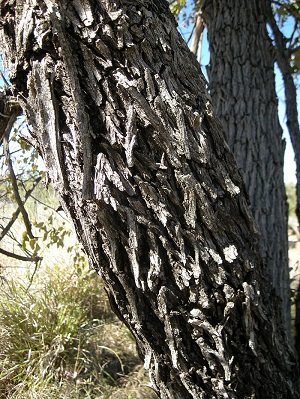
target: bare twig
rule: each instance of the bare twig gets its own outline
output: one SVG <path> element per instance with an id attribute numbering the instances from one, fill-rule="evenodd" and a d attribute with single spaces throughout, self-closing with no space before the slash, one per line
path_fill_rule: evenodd
<path id="1" fill-rule="evenodd" d="M 0 73 L 1 77 L 4 82 L 4 83 L 8 88 L 10 86 L 9 82 L 7 80 L 4 75 L 2 71 L 0 71 Z"/>
<path id="2" fill-rule="evenodd" d="M 6 118 L 10 118 L 10 116 L 2 113 L 0 111 L 0 116 Z"/>
<path id="3" fill-rule="evenodd" d="M 295 20 L 293 31 L 289 39 L 287 40 L 290 42 L 289 49 L 291 49 L 295 43 L 293 43 L 293 40 L 294 36 L 298 29 L 298 21 Z"/>
<path id="4" fill-rule="evenodd" d="M 6 256 L 19 260 L 29 262 L 37 262 L 42 260 L 42 258 L 37 256 L 38 257 L 31 258 L 33 257 L 28 257 L 16 254 L 12 252 L 4 250 L 5 249 L 0 248 L 0 253 Z"/>
<path id="5" fill-rule="evenodd" d="M 193 37 L 193 41 L 191 46 L 191 50 L 196 56 L 199 48 L 199 45 L 204 28 L 204 21 L 200 12 L 199 14 L 198 12 L 196 21 L 195 32 Z"/>
<path id="6" fill-rule="evenodd" d="M 39 263 L 42 259 L 43 258 L 39 258 L 36 262 L 35 260 L 35 267 L 33 272 L 30 278 L 29 283 L 25 290 L 25 293 L 27 293 L 33 282 L 35 276 L 38 269 Z"/>
<path id="7" fill-rule="evenodd" d="M 186 40 L 187 44 L 188 44 L 193 36 L 196 26 L 196 21 L 193 26 L 190 34 L 189 35 L 188 39 Z"/>
<path id="8" fill-rule="evenodd" d="M 24 204 L 21 198 L 18 187 L 17 180 L 13 167 L 12 161 L 10 156 L 9 147 L 9 136 L 13 125 L 16 120 L 18 115 L 17 113 L 13 113 L 10 118 L 7 125 L 5 132 L 3 136 L 3 147 L 9 171 L 12 184 L 13 192 L 17 203 L 23 218 L 24 223 L 29 237 L 34 238 L 32 231 L 31 224 L 28 214 L 24 206 Z"/>
<path id="9" fill-rule="evenodd" d="M 21 212 L 20 207 L 18 207 L 18 209 L 14 212 L 12 217 L 8 224 L 4 227 L 1 233 L 0 237 L 0 241 L 4 238 L 11 228 Z M 40 175 L 34 182 L 30 190 L 27 191 L 25 197 L 23 204 L 24 204 L 31 195 L 34 190 L 38 184 L 42 179 L 42 178 Z"/>

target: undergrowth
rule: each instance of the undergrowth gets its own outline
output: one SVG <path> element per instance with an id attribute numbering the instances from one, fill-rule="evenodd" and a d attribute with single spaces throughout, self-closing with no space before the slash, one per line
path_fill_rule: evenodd
<path id="1" fill-rule="evenodd" d="M 146 386 L 147 382 L 135 350 L 135 345 L 129 332 L 115 317 L 110 311 L 100 277 L 86 267 L 74 269 L 54 267 L 39 272 L 28 287 L 29 278 L 22 281 L 8 280 L 0 288 L 0 399 L 33 399 L 37 398 L 70 399 L 81 398 L 113 399 L 155 398 L 154 393 Z"/>

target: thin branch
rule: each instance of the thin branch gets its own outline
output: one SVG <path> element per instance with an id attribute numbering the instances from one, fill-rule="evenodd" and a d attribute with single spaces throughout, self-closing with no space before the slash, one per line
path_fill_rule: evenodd
<path id="1" fill-rule="evenodd" d="M 2 71 L 0 71 L 0 76 L 1 74 L 2 79 L 7 87 L 11 86 L 10 85 L 6 78 L 5 77 Z"/>
<path id="2" fill-rule="evenodd" d="M 188 44 L 193 36 L 196 26 L 197 22 L 197 20 L 194 24 L 190 34 L 186 42 Z"/>
<path id="3" fill-rule="evenodd" d="M 7 115 L 0 112 L 0 116 L 6 118 L 10 118 L 10 115 Z"/>
<path id="4" fill-rule="evenodd" d="M 29 262 L 37 262 L 42 260 L 44 258 L 38 257 L 34 257 L 34 258 L 22 256 L 9 251 L 3 250 L 5 249 L 0 248 L 0 253 L 9 257 L 19 260 Z"/>
<path id="5" fill-rule="evenodd" d="M 35 262 L 35 267 L 33 272 L 30 278 L 29 283 L 25 290 L 25 293 L 27 293 L 33 282 L 35 276 L 38 269 L 39 263 L 42 259 L 41 257 L 40 259 Z"/>
<path id="6" fill-rule="evenodd" d="M 7 237 L 12 241 L 20 248 L 22 248 L 23 252 L 28 256 L 31 257 L 31 254 L 29 250 L 25 248 L 25 250 L 22 245 L 22 243 L 18 240 L 20 239 L 16 238 L 14 233 L 10 230 L 7 234 Z"/>
<path id="7" fill-rule="evenodd" d="M 7 125 L 5 132 L 3 136 L 3 149 L 5 154 L 8 167 L 12 184 L 13 192 L 17 203 L 23 218 L 24 223 L 29 237 L 34 238 L 32 232 L 31 223 L 27 212 L 25 208 L 19 192 L 16 176 L 14 171 L 12 162 L 9 151 L 9 135 L 14 123 L 16 120 L 18 115 L 17 113 L 13 113 L 10 118 Z"/>
<path id="8" fill-rule="evenodd" d="M 204 29 L 204 21 L 200 13 L 198 13 L 196 21 L 195 33 L 194 34 L 193 41 L 191 46 L 191 50 L 196 56 L 199 47 L 200 39 Z"/>
<path id="9" fill-rule="evenodd" d="M 294 27 L 293 31 L 289 39 L 287 40 L 291 43 L 290 44 L 289 48 L 291 48 L 293 44 L 293 38 L 295 34 L 296 33 L 298 28 L 298 24 L 297 20 L 295 20 Z"/>
<path id="10" fill-rule="evenodd" d="M 18 209 L 14 212 L 12 217 L 9 223 L 4 227 L 0 236 L 0 241 L 4 238 L 13 225 L 15 221 L 16 221 L 21 211 L 19 206 Z M 23 205 L 25 203 L 41 180 L 42 180 L 42 177 L 40 176 L 34 181 L 33 185 L 30 190 L 27 191 L 25 197 Z"/>
<path id="11" fill-rule="evenodd" d="M 272 3 L 277 5 L 280 6 L 283 4 L 279 1 L 277 1 L 273 0 Z"/>

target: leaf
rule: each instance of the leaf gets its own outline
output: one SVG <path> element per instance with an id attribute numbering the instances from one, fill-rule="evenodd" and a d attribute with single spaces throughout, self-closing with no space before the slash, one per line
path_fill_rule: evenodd
<path id="1" fill-rule="evenodd" d="M 33 249 L 35 248 L 36 241 L 35 237 L 34 239 L 30 239 L 29 242 L 29 244 L 32 250 Z"/>
<path id="2" fill-rule="evenodd" d="M 186 5 L 187 1 L 188 0 L 175 0 L 170 3 L 170 8 L 173 15 L 177 17 L 184 7 Z"/>
<path id="3" fill-rule="evenodd" d="M 44 229 L 45 228 L 44 223 L 45 222 L 39 222 L 41 223 L 34 222 L 33 224 L 36 228 L 40 229 Z"/>
<path id="4" fill-rule="evenodd" d="M 287 10 L 285 5 L 281 5 L 277 10 L 277 12 L 280 16 L 285 17 L 283 16 L 287 16 Z"/>

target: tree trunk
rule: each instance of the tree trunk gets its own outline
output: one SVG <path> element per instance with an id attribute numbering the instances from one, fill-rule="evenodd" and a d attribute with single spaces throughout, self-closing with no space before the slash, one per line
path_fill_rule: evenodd
<path id="1" fill-rule="evenodd" d="M 275 89 L 274 66 L 274 55 L 266 27 L 266 4 L 268 0 L 224 0 L 218 1 L 204 0 L 204 13 L 207 24 L 211 55 L 209 73 L 211 95 L 215 109 L 225 128 L 229 146 L 242 173 L 250 199 L 251 207 L 261 233 L 260 249 L 275 287 L 282 300 L 283 315 L 288 333 L 291 334 L 290 301 L 290 287 L 288 257 L 287 210 L 283 171 L 284 145 L 282 138 L 282 130 L 278 120 L 277 99 Z"/>
<path id="2" fill-rule="evenodd" d="M 29 4 L 19 0 L 1 4 L 1 39 L 14 86 L 26 113 L 52 181 L 74 223 L 79 238 L 83 243 L 91 265 L 100 272 L 106 284 L 113 309 L 134 334 L 141 357 L 149 371 L 152 386 L 161 399 L 216 398 L 299 398 L 299 385 L 297 364 L 287 342 L 273 299 L 274 295 L 266 278 L 258 250 L 256 228 L 248 207 L 241 178 L 225 142 L 223 132 L 215 116 L 197 63 L 178 33 L 166 1 L 158 0 L 86 1 L 32 0 Z"/>
<path id="3" fill-rule="evenodd" d="M 299 117 L 297 107 L 297 90 L 293 75 L 292 67 L 290 63 L 291 53 L 289 48 L 287 48 L 287 41 L 286 39 L 280 30 L 277 24 L 272 11 L 271 2 L 268 8 L 268 22 L 272 30 L 276 47 L 276 61 L 281 72 L 284 85 L 286 112 L 286 123 L 293 148 L 295 157 L 294 159 L 296 164 L 296 176 L 297 180 L 296 189 L 297 202 L 296 207 L 296 213 L 299 226 L 300 224 L 300 136 Z"/>

